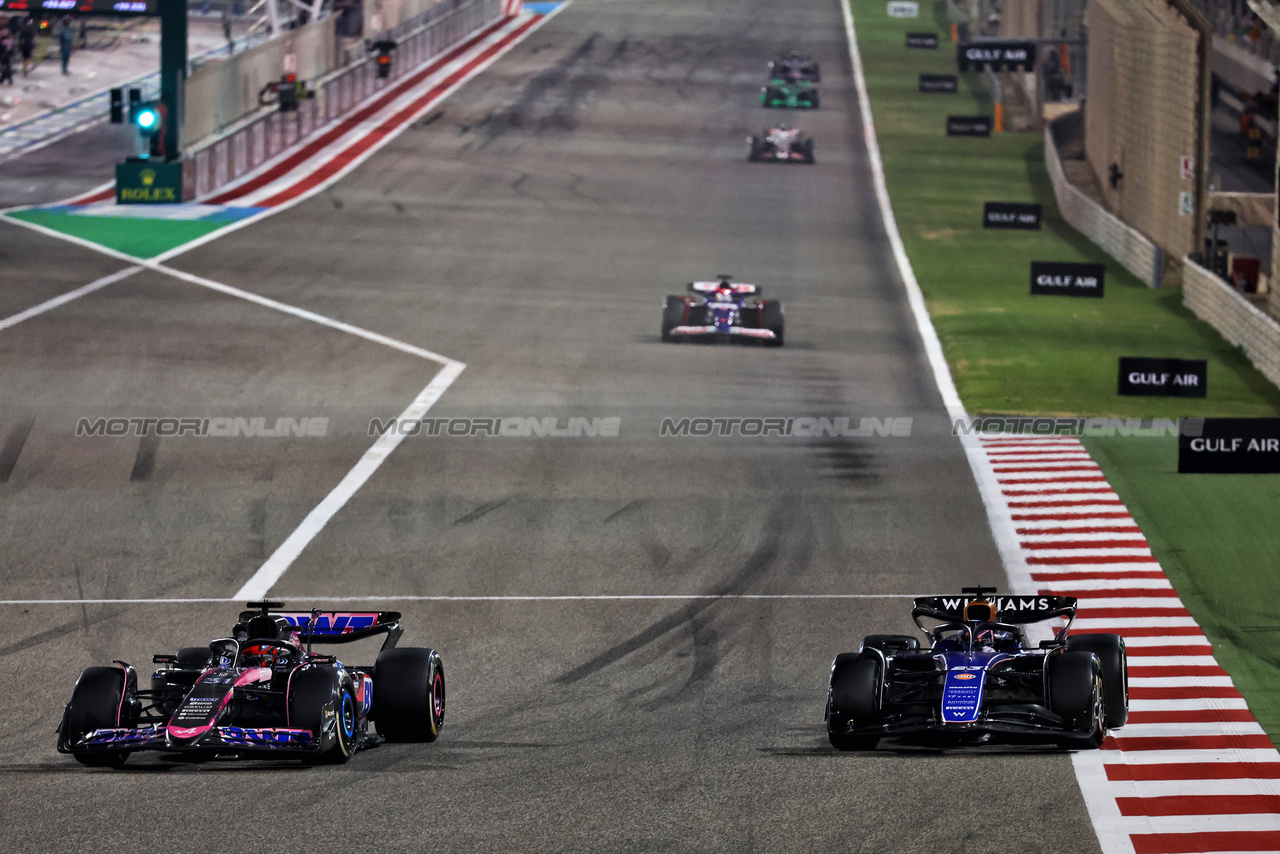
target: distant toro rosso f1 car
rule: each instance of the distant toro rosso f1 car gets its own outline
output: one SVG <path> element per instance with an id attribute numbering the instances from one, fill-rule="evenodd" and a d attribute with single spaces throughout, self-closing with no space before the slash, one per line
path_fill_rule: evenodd
<path id="1" fill-rule="evenodd" d="M 911 616 L 930 641 L 926 649 L 915 636 L 869 635 L 858 652 L 839 654 L 832 664 L 826 714 L 829 741 L 840 750 L 871 750 L 883 738 L 963 744 L 993 740 L 1054 743 L 1066 748 L 1098 748 L 1107 730 L 1123 727 L 1128 716 L 1128 682 L 1126 652 L 1122 638 L 1113 634 L 1067 635 L 1076 613 L 1077 599 L 1061 596 L 997 596 L 994 588 L 965 588 L 962 595 L 916 598 Z M 1028 623 L 1064 617 L 1068 622 L 1052 639 L 1031 647 L 1022 628 Z"/>
<path id="2" fill-rule="evenodd" d="M 660 338 L 665 342 L 685 340 L 758 342 L 768 346 L 782 346 L 784 342 L 785 324 L 783 304 L 776 300 L 760 298 L 761 289 L 755 285 L 730 281 L 732 276 L 720 276 L 718 282 L 692 282 L 687 286 L 694 296 L 672 295 L 665 298 Z"/>
<path id="3" fill-rule="evenodd" d="M 119 767 L 134 750 L 155 750 L 199 759 L 229 754 L 298 759 L 312 763 L 342 763 L 358 750 L 386 741 L 435 741 L 444 722 L 445 686 L 442 661 L 434 649 L 394 647 L 402 632 L 399 612 L 275 611 L 282 603 L 256 602 L 240 615 L 230 637 L 152 658 L 160 667 L 151 677 L 149 689 L 139 689 L 135 668 L 118 660 L 110 667 L 90 667 L 80 674 L 59 726 L 57 748 L 85 765 Z M 341 644 L 379 636 L 386 635 L 374 666 L 348 666 L 333 656 L 312 652 L 312 644 Z M 368 731 L 371 720 L 378 734 Z"/>

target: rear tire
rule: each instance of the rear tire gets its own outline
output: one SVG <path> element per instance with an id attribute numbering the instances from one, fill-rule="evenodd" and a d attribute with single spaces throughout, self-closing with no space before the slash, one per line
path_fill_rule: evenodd
<path id="1" fill-rule="evenodd" d="M 811 137 L 803 143 L 803 150 L 805 158 L 804 162 L 807 164 L 815 164 L 814 149 L 814 141 Z"/>
<path id="2" fill-rule="evenodd" d="M 387 649 L 379 653 L 375 667 L 372 717 L 380 734 L 390 741 L 411 742 L 431 742 L 437 739 L 444 722 L 445 706 L 445 680 L 441 658 L 434 650 L 422 648 Z"/>
<path id="3" fill-rule="evenodd" d="M 759 137 L 751 136 L 749 139 L 749 154 L 748 158 L 749 162 L 756 162 L 761 159 L 762 143 Z"/>
<path id="4" fill-rule="evenodd" d="M 760 318 L 760 327 L 773 332 L 776 337 L 772 340 L 765 342 L 767 346 L 781 347 L 784 343 L 785 335 L 785 319 L 783 305 L 775 300 L 769 300 L 762 306 Z"/>
<path id="5" fill-rule="evenodd" d="M 663 315 L 661 331 L 661 340 L 666 343 L 675 340 L 671 334 L 671 330 L 685 323 L 688 310 L 688 305 L 684 297 L 678 296 L 667 296 L 663 308 Z"/>
<path id="6" fill-rule="evenodd" d="M 140 706 L 137 699 L 136 677 L 126 681 L 126 671 L 118 667 L 99 666 L 85 669 L 77 681 L 64 715 L 60 736 L 63 743 L 70 744 L 78 741 L 94 730 L 135 726 Z M 130 751 L 120 750 L 76 751 L 72 756 L 81 764 L 92 767 L 121 767 L 128 758 Z"/>
<path id="7" fill-rule="evenodd" d="M 1084 634 L 1068 637 L 1066 651 L 1093 653 L 1101 663 L 1106 711 L 1105 724 L 1108 729 L 1117 729 L 1124 726 L 1127 721 L 1129 698 L 1126 648 L 1122 637 L 1114 634 Z"/>
<path id="8" fill-rule="evenodd" d="M 1105 712 L 1102 668 L 1096 656 L 1087 652 L 1064 652 L 1050 658 L 1048 664 L 1049 709 L 1066 720 L 1069 730 L 1060 741 L 1062 747 L 1070 749 L 1097 749 L 1103 742 Z"/>
<path id="9" fill-rule="evenodd" d="M 846 653 L 837 656 L 833 664 L 828 699 L 827 729 L 830 743 L 840 751 L 872 750 L 878 742 L 880 735 L 852 734 L 847 731 L 849 725 L 868 726 L 878 722 L 879 667 L 877 662 L 862 658 L 856 653 Z"/>

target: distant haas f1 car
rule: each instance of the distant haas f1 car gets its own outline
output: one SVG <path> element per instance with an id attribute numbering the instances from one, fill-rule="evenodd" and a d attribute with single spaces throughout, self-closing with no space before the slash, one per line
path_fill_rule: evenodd
<path id="1" fill-rule="evenodd" d="M 135 668 L 123 662 L 84 670 L 76 683 L 58 729 L 57 749 L 86 765 L 120 767 L 134 750 L 155 750 L 201 759 L 230 754 L 300 759 L 312 763 L 342 763 L 358 750 L 387 740 L 428 742 L 436 740 L 444 720 L 445 686 L 442 661 L 434 649 L 394 647 L 401 634 L 399 612 L 273 611 L 281 602 L 253 602 L 241 616 L 230 637 L 152 658 L 160 667 L 151 677 L 149 689 L 139 689 Z M 312 652 L 313 643 L 340 644 L 378 636 L 387 636 L 373 666 L 346 666 L 332 655 Z M 369 732 L 370 721 L 375 722 L 378 735 Z"/>
<path id="2" fill-rule="evenodd" d="M 720 276 L 718 282 L 691 282 L 688 287 L 695 296 L 671 295 L 664 302 L 661 337 L 664 342 L 684 340 L 702 340 L 755 341 L 770 346 L 783 346 L 785 321 L 783 306 L 779 301 L 759 298 L 761 291 L 757 285 L 733 282 L 730 276 Z"/>
<path id="3" fill-rule="evenodd" d="M 805 136 L 801 130 L 789 128 L 785 124 L 775 128 L 767 129 L 762 137 L 752 136 L 748 138 L 749 150 L 748 160 L 754 162 L 769 161 L 814 164 L 814 142 L 812 138 Z"/>
<path id="4" fill-rule="evenodd" d="M 916 598 L 911 616 L 930 641 L 927 649 L 914 636 L 872 635 L 865 637 L 858 652 L 839 654 L 832 664 L 826 713 L 829 741 L 840 750 L 871 750 L 882 737 L 961 744 L 995 739 L 1018 742 L 1051 742 L 1067 748 L 1099 748 L 1107 730 L 1123 727 L 1128 717 L 1128 681 L 1126 651 L 1122 638 L 1113 634 L 1067 635 L 1076 613 L 1077 599 L 1061 596 L 996 596 L 994 588 L 965 588 L 962 595 Z M 1022 628 L 1025 624 L 1062 617 L 1068 622 L 1052 639 L 1031 648 Z"/>

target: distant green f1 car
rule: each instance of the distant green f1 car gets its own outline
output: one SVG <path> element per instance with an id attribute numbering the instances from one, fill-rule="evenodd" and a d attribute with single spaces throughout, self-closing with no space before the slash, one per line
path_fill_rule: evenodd
<path id="1" fill-rule="evenodd" d="M 774 80 L 771 84 L 762 88 L 759 98 L 762 105 L 766 107 L 810 109 L 817 109 L 819 105 L 819 92 L 807 82 Z"/>

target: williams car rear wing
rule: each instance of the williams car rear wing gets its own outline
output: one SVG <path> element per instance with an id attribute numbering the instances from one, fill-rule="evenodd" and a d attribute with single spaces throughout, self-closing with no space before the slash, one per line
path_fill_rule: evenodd
<path id="1" fill-rule="evenodd" d="M 291 627 L 295 627 L 300 640 L 307 643 L 333 644 L 353 642 L 386 634 L 382 649 L 394 648 L 403 632 L 400 622 L 402 614 L 392 611 L 344 611 L 315 609 L 311 611 L 279 611 L 274 609 L 283 607 L 283 603 L 271 602 L 249 603 L 249 607 L 259 609 L 240 612 L 239 621 L 246 624 L 252 619 L 262 616 L 281 618 Z"/>
<path id="2" fill-rule="evenodd" d="M 974 601 L 991 602 L 997 613 L 996 619 L 1001 623 L 1022 625 L 1060 617 L 1072 621 L 1076 617 L 1077 601 L 1074 597 L 1045 595 L 1029 596 L 996 595 L 994 590 L 981 589 L 981 593 L 976 593 L 971 589 L 958 596 L 935 596 L 915 598 L 911 617 L 919 624 L 921 618 L 940 620 L 946 622 L 963 622 L 966 605 Z"/>

